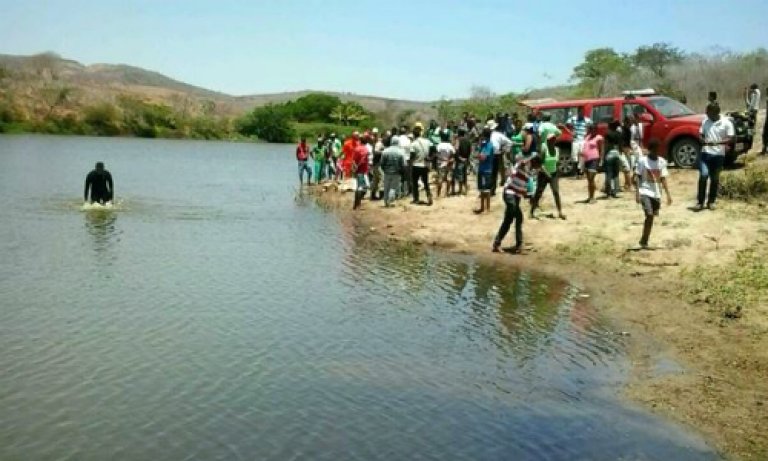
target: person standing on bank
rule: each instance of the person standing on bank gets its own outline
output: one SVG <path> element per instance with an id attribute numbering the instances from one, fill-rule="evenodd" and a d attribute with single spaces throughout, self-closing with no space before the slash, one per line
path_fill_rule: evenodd
<path id="1" fill-rule="evenodd" d="M 704 210 L 705 202 L 708 209 L 714 210 L 719 186 L 719 177 L 723 168 L 726 151 L 735 134 L 735 130 L 731 121 L 726 117 L 721 117 L 719 104 L 713 102 L 707 105 L 706 113 L 707 117 L 703 120 L 700 130 L 702 146 L 698 161 L 699 175 L 696 211 Z M 709 180 L 709 193 L 707 197 L 707 184 Z"/>
<path id="2" fill-rule="evenodd" d="M 393 202 L 399 197 L 401 188 L 401 178 L 405 170 L 405 161 L 399 146 L 400 138 L 396 133 L 388 138 L 384 139 L 385 148 L 382 153 L 380 165 L 383 175 L 383 198 L 385 203 L 385 207 L 390 207 Z"/>
<path id="3" fill-rule="evenodd" d="M 85 180 L 84 201 L 89 202 L 89 191 L 90 193 L 90 203 L 99 203 L 103 205 L 113 200 L 114 194 L 114 186 L 112 177 L 109 171 L 104 168 L 104 162 L 96 162 L 95 169 L 89 172 Z"/>
<path id="4" fill-rule="evenodd" d="M 307 180 L 307 185 L 310 185 L 312 177 L 312 170 L 308 165 L 308 161 L 310 153 L 309 148 L 306 142 L 306 137 L 301 137 L 300 143 L 297 147 L 296 152 L 296 157 L 298 164 L 298 170 L 299 174 L 300 184 L 303 184 L 303 179 L 305 171 L 308 177 Z"/>
<path id="5" fill-rule="evenodd" d="M 762 153 L 764 155 L 768 154 L 768 114 L 767 114 L 764 120 L 762 135 L 763 148 Z M 766 95 L 768 95 L 768 88 L 766 88 Z"/>
<path id="6" fill-rule="evenodd" d="M 503 185 L 506 176 L 504 160 L 504 154 L 509 155 L 511 152 L 512 141 L 502 132 L 503 128 L 494 120 L 489 120 L 486 125 L 492 131 L 490 141 L 493 145 L 494 151 L 491 182 L 491 196 L 495 196 L 497 184 Z"/>
<path id="7" fill-rule="evenodd" d="M 413 133 L 414 139 L 410 146 L 410 157 L 412 168 L 412 180 L 411 187 L 413 199 L 411 203 L 416 204 L 421 204 L 419 200 L 419 191 L 418 182 L 420 179 L 423 184 L 427 199 L 426 205 L 431 206 L 433 202 L 429 181 L 429 157 L 432 144 L 429 140 L 421 136 L 423 128 L 418 122 L 413 129 Z"/>
<path id="8" fill-rule="evenodd" d="M 503 188 L 502 193 L 506 208 L 502 223 L 493 242 L 492 249 L 493 252 L 499 252 L 503 240 L 507 234 L 513 222 L 515 226 L 515 239 L 516 243 L 511 252 L 515 254 L 520 254 L 522 250 L 523 240 L 523 215 L 520 205 L 521 200 L 527 196 L 528 175 L 522 167 L 522 160 L 508 169 L 509 174 Z M 541 159 L 534 156 L 531 160 L 532 168 L 537 169 L 542 168 Z"/>
<path id="9" fill-rule="evenodd" d="M 658 216 L 661 205 L 662 186 L 667 198 L 667 206 L 671 206 L 672 200 L 666 178 L 668 176 L 667 163 L 665 159 L 658 156 L 659 146 L 658 140 L 651 139 L 648 146 L 648 155 L 639 159 L 635 171 L 636 193 L 636 202 L 641 204 L 645 217 L 644 225 L 639 247 L 634 247 L 637 250 L 650 248 L 648 244 L 655 217 Z"/>

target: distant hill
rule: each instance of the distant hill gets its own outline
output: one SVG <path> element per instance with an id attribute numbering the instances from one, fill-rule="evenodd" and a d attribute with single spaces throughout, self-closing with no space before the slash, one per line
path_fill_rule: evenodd
<path id="1" fill-rule="evenodd" d="M 12 85 L 16 89 L 32 93 L 32 88 L 46 86 L 67 87 L 72 89 L 77 102 L 84 104 L 115 100 L 119 95 L 129 95 L 175 107 L 180 105 L 194 107 L 211 100 L 215 105 L 215 110 L 219 115 L 238 116 L 256 107 L 272 103 L 283 103 L 313 92 L 321 92 L 337 96 L 343 101 L 355 101 L 371 112 L 378 113 L 388 111 L 392 113 L 407 110 L 428 114 L 433 111 L 431 103 L 352 94 L 305 90 L 292 92 L 235 96 L 206 89 L 175 80 L 160 73 L 124 64 L 102 64 L 84 65 L 76 61 L 63 58 L 53 53 L 45 53 L 31 56 L 0 55 L 0 66 L 6 70 Z M 29 104 L 34 104 L 34 98 L 29 98 Z"/>

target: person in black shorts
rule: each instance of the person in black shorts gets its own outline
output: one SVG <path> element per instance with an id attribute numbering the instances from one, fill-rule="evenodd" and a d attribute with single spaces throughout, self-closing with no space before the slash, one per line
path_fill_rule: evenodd
<path id="1" fill-rule="evenodd" d="M 649 248 L 649 240 L 655 217 L 659 215 L 661 204 L 662 187 L 667 197 L 667 206 L 672 205 L 672 199 L 666 179 L 668 175 L 666 160 L 658 155 L 660 143 L 654 139 L 649 142 L 648 149 L 648 155 L 639 159 L 635 172 L 636 190 L 636 201 L 642 206 L 645 218 L 641 239 L 638 246 L 633 248 L 637 250 Z"/>
<path id="2" fill-rule="evenodd" d="M 97 162 L 94 169 L 87 176 L 85 182 L 84 201 L 88 202 L 90 193 L 90 202 L 104 204 L 112 200 L 114 196 L 114 188 L 112 176 L 109 171 L 104 168 L 104 162 Z"/>

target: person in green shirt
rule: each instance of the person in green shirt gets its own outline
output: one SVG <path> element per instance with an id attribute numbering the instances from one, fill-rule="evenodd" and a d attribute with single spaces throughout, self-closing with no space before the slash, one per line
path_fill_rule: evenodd
<path id="1" fill-rule="evenodd" d="M 325 171 L 325 140 L 323 134 L 317 138 L 317 143 L 310 152 L 310 156 L 312 157 L 314 164 L 314 176 L 316 179 L 316 183 L 319 184 L 324 179 Z"/>
<path id="2" fill-rule="evenodd" d="M 561 200 L 559 192 L 558 169 L 558 151 L 556 147 L 556 140 L 561 134 L 561 130 L 551 122 L 551 114 L 544 114 L 542 118 L 542 123 L 539 124 L 539 138 L 541 142 L 540 150 L 542 159 L 542 165 L 537 174 L 536 189 L 535 193 L 531 201 L 530 217 L 536 220 L 535 211 L 539 204 L 540 200 L 548 184 L 552 190 L 559 218 L 565 220 L 566 216 L 562 212 Z"/>

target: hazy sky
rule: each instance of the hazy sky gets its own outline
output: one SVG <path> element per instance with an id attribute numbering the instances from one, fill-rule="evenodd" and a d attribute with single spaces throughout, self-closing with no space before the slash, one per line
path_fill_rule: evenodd
<path id="1" fill-rule="evenodd" d="M 714 46 L 740 51 L 768 45 L 768 0 L 615 0 L 530 0 L 525 2 L 508 0 L 380 1 L 358 0 L 222 0 L 218 1 L 124 0 L 0 0 L 0 53 L 27 54 L 50 50 L 83 63 L 124 63 L 154 70 L 188 83 L 236 95 L 310 89 L 349 92 L 423 100 L 466 96 L 472 85 L 487 85 L 497 92 L 522 91 L 527 88 L 565 83 L 587 49 L 610 45 L 620 51 L 631 51 L 640 45 L 664 40 L 687 51 L 705 51 Z"/>

